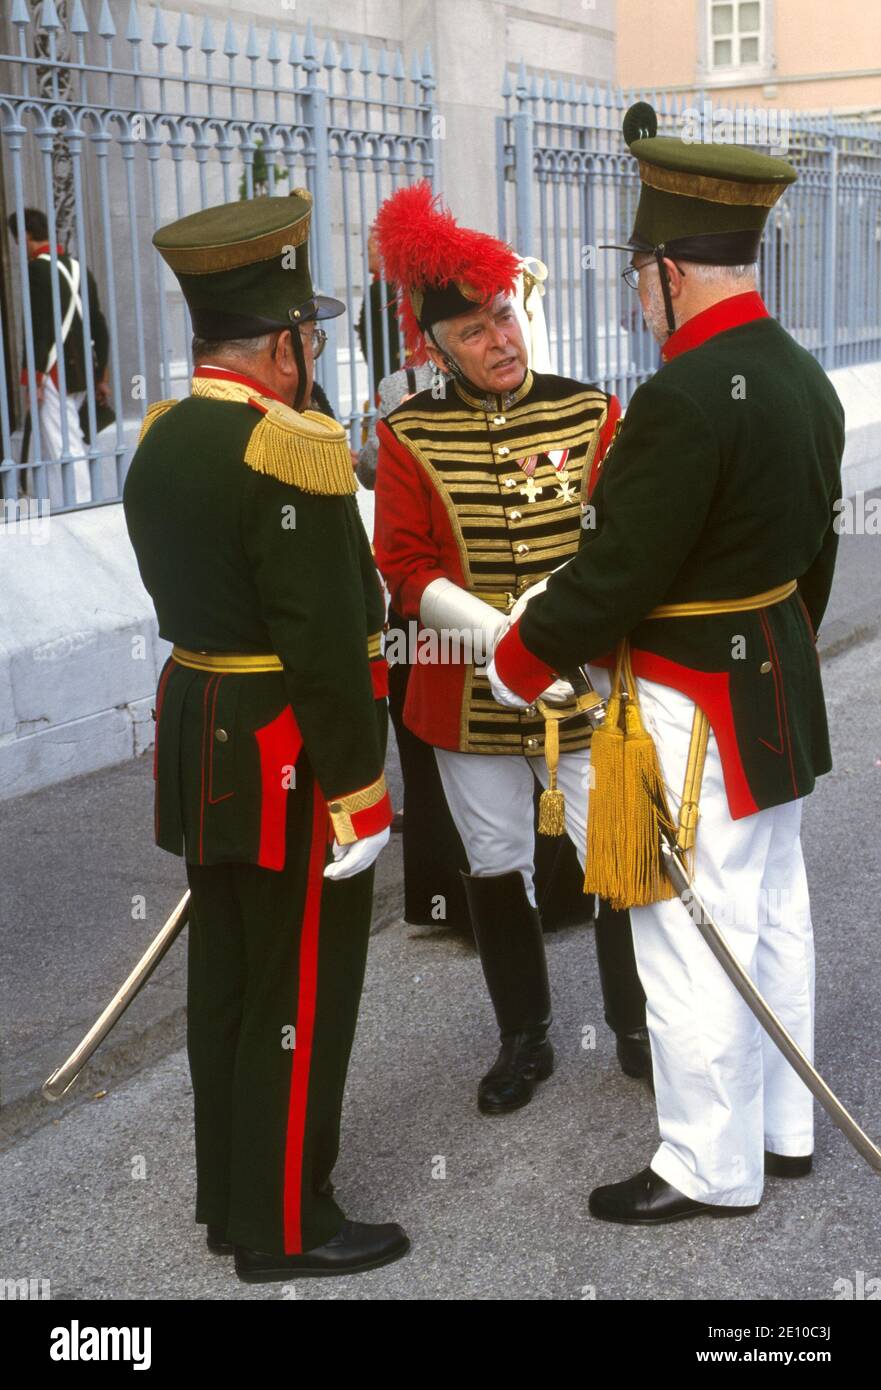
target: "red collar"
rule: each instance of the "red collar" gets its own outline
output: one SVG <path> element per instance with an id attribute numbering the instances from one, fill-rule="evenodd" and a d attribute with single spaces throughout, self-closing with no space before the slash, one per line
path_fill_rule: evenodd
<path id="1" fill-rule="evenodd" d="M 259 380 L 232 371 L 221 367 L 199 367 L 193 373 L 194 377 L 229 380 L 239 383 L 254 389 L 256 394 L 270 397 L 286 405 L 283 398 Z"/>
<path id="2" fill-rule="evenodd" d="M 32 259 L 35 259 L 41 255 L 50 254 L 50 243 L 47 241 L 36 247 L 32 253 Z M 56 249 L 56 254 L 60 257 L 66 254 L 63 244 L 57 244 Z"/>
<path id="3" fill-rule="evenodd" d="M 749 291 L 723 299 L 695 315 L 675 331 L 661 348 L 662 356 L 665 362 L 700 345 L 713 336 L 756 319 L 771 317 L 758 291 Z"/>

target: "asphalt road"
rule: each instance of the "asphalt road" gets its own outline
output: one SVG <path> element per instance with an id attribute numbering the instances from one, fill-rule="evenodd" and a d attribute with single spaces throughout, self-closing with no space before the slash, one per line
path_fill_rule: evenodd
<path id="1" fill-rule="evenodd" d="M 590 928 L 575 929 L 548 938 L 559 1068 L 527 1109 L 507 1118 L 483 1118 L 474 1105 L 476 1081 L 494 1054 L 494 1031 L 476 957 L 459 941 L 407 929 L 399 920 L 397 848 L 386 857 L 345 1111 L 343 1152 L 334 1177 L 348 1213 L 359 1220 L 399 1219 L 412 1235 L 413 1252 L 397 1265 L 354 1278 L 260 1287 L 239 1285 L 228 1261 L 209 1255 L 192 1220 L 194 1189 L 189 1077 L 180 1044 L 183 950 L 176 950 L 124 1020 L 115 1063 L 88 1070 L 71 1101 L 54 1110 L 33 1099 L 34 1086 L 77 1040 L 181 891 L 180 865 L 149 847 L 148 769 L 143 761 L 18 802 L 12 843 L 18 856 L 4 886 L 4 921 L 18 933 L 3 1001 L 15 1018 L 4 1072 L 20 1089 L 1 1117 L 8 1123 L 0 1203 L 0 1278 L 48 1278 L 53 1299 L 363 1299 L 524 1300 L 835 1299 L 843 1286 L 881 1276 L 880 1183 L 823 1114 L 818 1114 L 815 1172 L 801 1181 L 769 1180 L 759 1212 L 725 1222 L 706 1217 L 650 1232 L 607 1226 L 586 1214 L 590 1187 L 628 1176 L 649 1161 L 657 1141 L 654 1108 L 647 1088 L 620 1075 L 602 1015 Z M 881 859 L 881 638 L 874 637 L 825 661 L 825 675 L 835 766 L 806 804 L 804 835 L 817 942 L 817 1060 L 830 1082 L 876 1140 L 881 1138 Z M 132 894 L 146 895 L 149 920 L 131 920 Z M 596 1049 L 582 1048 L 583 1025 L 596 1027 Z"/>

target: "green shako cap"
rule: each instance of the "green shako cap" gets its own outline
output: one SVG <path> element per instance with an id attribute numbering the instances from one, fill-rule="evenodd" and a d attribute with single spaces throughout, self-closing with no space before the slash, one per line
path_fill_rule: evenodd
<path id="1" fill-rule="evenodd" d="M 748 263 L 757 259 L 760 237 L 769 213 L 787 186 L 798 177 L 795 168 L 783 159 L 771 157 L 740 145 L 699 142 L 657 135 L 657 114 L 647 102 L 637 102 L 624 114 L 623 137 L 639 163 L 641 187 L 635 222 L 627 248 L 649 251 L 664 245 L 666 254 L 682 259 L 718 264 Z"/>
<path id="2" fill-rule="evenodd" d="M 178 279 L 191 314 L 195 335 L 209 339 L 250 337 L 313 319 L 332 317 L 343 312 L 346 305 L 336 299 L 316 294 L 310 275 L 307 240 L 311 221 L 312 197 L 307 189 L 296 187 L 288 197 L 262 197 L 209 207 L 157 230 L 152 241 Z"/>

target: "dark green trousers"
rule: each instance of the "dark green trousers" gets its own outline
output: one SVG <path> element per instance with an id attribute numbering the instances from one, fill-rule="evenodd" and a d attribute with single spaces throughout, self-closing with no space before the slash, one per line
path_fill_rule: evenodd
<path id="1" fill-rule="evenodd" d="M 322 878 L 330 844 L 326 806 L 314 784 L 298 770 L 297 792 L 289 798 L 286 866 L 278 872 L 243 863 L 186 866 L 192 897 L 189 933 L 187 1042 L 194 1097 L 197 1180 L 196 1222 L 220 1225 L 233 1243 L 276 1254 L 297 1253 L 324 1243 L 340 1229 L 344 1215 L 334 1199 L 321 1192 L 337 1160 L 343 1092 L 364 975 L 372 899 L 373 869 L 337 883 Z"/>

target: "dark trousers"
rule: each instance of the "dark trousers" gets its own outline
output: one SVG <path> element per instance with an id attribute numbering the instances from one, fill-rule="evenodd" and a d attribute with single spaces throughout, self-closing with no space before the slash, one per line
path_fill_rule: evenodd
<path id="1" fill-rule="evenodd" d="M 289 820 L 287 863 L 280 873 L 243 863 L 186 866 L 192 897 L 189 932 L 187 1045 L 193 1086 L 197 1172 L 196 1222 L 221 1225 L 231 1242 L 272 1254 L 298 1253 L 324 1243 L 340 1229 L 344 1215 L 333 1198 L 321 1193 L 338 1155 L 342 1098 L 364 976 L 373 884 L 373 869 L 337 883 L 322 878 L 329 844 L 326 803 L 312 790 L 310 815 Z"/>
<path id="2" fill-rule="evenodd" d="M 637 970 L 629 912 L 614 910 L 605 900 L 599 899 L 595 927 L 596 949 L 606 1024 L 617 1034 L 632 1033 L 646 1026 L 646 997 Z"/>

